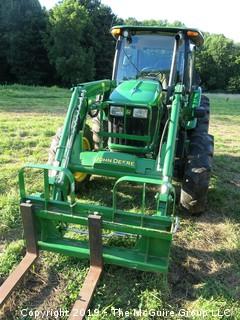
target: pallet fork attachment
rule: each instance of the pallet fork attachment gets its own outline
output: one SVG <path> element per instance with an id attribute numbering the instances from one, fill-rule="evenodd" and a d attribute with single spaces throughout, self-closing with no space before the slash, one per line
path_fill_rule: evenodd
<path id="1" fill-rule="evenodd" d="M 80 320 L 84 319 L 96 287 L 101 275 L 103 270 L 102 247 L 101 222 L 101 216 L 95 215 L 89 215 L 88 218 L 89 237 L 90 255 L 90 267 L 78 297 L 73 307 L 70 315 L 69 320 Z"/>
<path id="2" fill-rule="evenodd" d="M 82 288 L 70 314 L 69 320 L 80 320 L 84 319 L 96 287 L 102 273 L 103 268 L 102 249 L 101 220 L 101 216 L 96 214 L 92 215 L 89 215 L 88 219 L 89 235 L 90 259 L 90 267 Z M 24 234 L 26 241 L 26 255 L 13 272 L 7 278 L 0 288 L 0 306 L 1 308 L 7 299 L 37 259 L 39 255 L 35 236 L 34 225 L 32 214 L 32 203 L 22 203 L 20 206 L 24 230 Z"/>
<path id="3" fill-rule="evenodd" d="M 35 236 L 34 225 L 32 213 L 32 203 L 21 203 L 20 208 L 24 230 L 24 234 L 26 241 L 26 255 L 20 263 L 12 273 L 8 277 L 5 281 L 0 288 L 0 307 L 2 307 L 4 303 L 11 293 L 16 287 L 27 272 L 33 264 L 38 258 L 38 251 L 37 244 Z"/>

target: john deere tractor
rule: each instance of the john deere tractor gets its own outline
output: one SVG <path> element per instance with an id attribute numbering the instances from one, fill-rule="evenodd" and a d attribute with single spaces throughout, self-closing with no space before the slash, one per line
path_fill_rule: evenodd
<path id="1" fill-rule="evenodd" d="M 102 263 L 154 272 L 167 272 L 169 261 L 169 255 L 173 234 L 177 230 L 178 220 L 174 213 L 176 205 L 176 195 L 173 179 L 181 183 L 180 203 L 186 214 L 198 214 L 205 211 L 213 154 L 213 137 L 208 134 L 209 120 L 209 100 L 202 93 L 194 66 L 195 50 L 203 44 L 203 35 L 195 29 L 134 26 L 114 26 L 111 32 L 116 41 L 116 49 L 113 67 L 112 79 L 79 84 L 73 88 L 72 96 L 63 126 L 58 131 L 52 142 L 48 164 L 39 165 L 29 164 L 20 170 L 19 177 L 22 216 L 27 248 L 24 271 L 16 269 L 15 280 L 20 278 L 35 260 L 40 249 L 82 258 L 90 258 L 91 264 L 101 269 Z M 116 178 L 112 191 L 112 206 L 106 206 L 81 200 L 81 188 L 91 175 Z M 120 191 L 124 186 L 141 187 L 140 209 L 134 212 L 125 210 L 119 207 Z M 29 170 L 43 170 L 43 190 L 39 193 L 32 193 L 26 190 L 25 183 Z M 112 232 L 115 236 L 132 235 L 136 241 L 134 246 L 119 246 L 119 241 L 109 246 L 101 243 L 101 231 L 108 234 Z M 85 229 L 89 237 L 81 240 L 71 237 L 71 233 L 67 232 L 69 225 L 73 225 L 81 231 Z M 150 188 L 155 191 L 154 208 L 149 214 L 146 209 L 147 191 Z M 0 293 L 2 302 L 13 288 L 7 281 Z M 91 189 L 91 180 L 87 186 Z"/>

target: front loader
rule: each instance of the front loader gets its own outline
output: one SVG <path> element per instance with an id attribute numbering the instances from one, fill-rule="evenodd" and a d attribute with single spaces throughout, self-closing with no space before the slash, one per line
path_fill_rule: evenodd
<path id="1" fill-rule="evenodd" d="M 79 297 L 75 304 L 75 310 L 82 310 L 81 319 L 87 309 L 104 264 L 111 264 L 145 271 L 166 273 L 168 269 L 170 249 L 174 233 L 178 225 L 178 219 L 175 215 L 176 195 L 173 179 L 181 183 L 180 204 L 184 211 L 191 214 L 198 214 L 205 211 L 213 154 L 213 137 L 208 134 L 209 118 L 209 99 L 202 95 L 197 74 L 194 67 L 195 50 L 203 44 L 202 34 L 195 29 L 134 26 L 114 26 L 111 31 L 116 41 L 116 51 L 113 66 L 112 80 L 104 80 L 80 84 L 74 87 L 71 99 L 64 123 L 53 139 L 50 150 L 48 164 L 28 164 L 19 171 L 20 204 L 27 249 L 25 258 L 0 288 L 0 304 L 2 304 L 26 272 L 38 257 L 39 251 L 44 250 L 90 260 L 90 269 Z M 99 176 L 116 178 L 112 191 L 112 206 L 104 206 L 98 203 L 82 201 L 81 194 L 84 183 L 91 189 L 90 176 Z M 125 210 L 121 205 L 121 192 L 127 185 L 141 190 L 141 199 L 137 210 Z M 27 174 L 35 170 L 43 172 L 42 191 L 33 193 L 26 186 Z M 125 246 L 113 241 L 110 245 L 101 239 L 112 234 L 116 237 L 125 235 L 134 237 L 134 246 Z M 155 192 L 153 209 L 149 212 L 147 206 L 149 188 Z M 73 226 L 80 232 L 85 232 L 85 237 L 72 237 L 68 230 L 69 226 Z"/>

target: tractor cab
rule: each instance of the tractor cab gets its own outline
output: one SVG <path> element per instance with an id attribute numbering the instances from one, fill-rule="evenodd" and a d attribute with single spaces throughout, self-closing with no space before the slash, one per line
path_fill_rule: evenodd
<path id="1" fill-rule="evenodd" d="M 144 32 L 131 34 L 130 31 L 125 30 L 124 35 L 118 42 L 119 49 L 116 54 L 117 55 L 116 60 L 117 61 L 114 72 L 114 77 L 118 84 L 124 81 L 132 79 L 140 79 L 144 77 L 150 77 L 158 79 L 161 83 L 163 88 L 166 89 L 169 78 L 175 38 L 173 36 L 156 33 L 148 33 Z M 181 42 L 177 59 L 177 72 L 179 80 L 181 80 L 183 76 L 184 58 L 184 47 L 183 42 Z"/>
<path id="2" fill-rule="evenodd" d="M 109 99 L 108 122 L 108 129 L 109 133 L 108 146 L 110 150 L 142 154 L 152 154 L 154 158 L 158 151 L 159 143 L 164 126 L 167 108 L 166 107 L 168 98 L 170 97 L 177 83 L 185 84 L 186 89 L 190 91 L 192 87 L 193 77 L 193 56 L 195 46 L 201 44 L 202 36 L 198 31 L 179 28 L 145 27 L 132 26 L 122 26 L 112 28 L 112 34 L 117 41 L 113 70 L 113 78 L 116 82 L 116 87 L 110 95 Z"/>
<path id="3" fill-rule="evenodd" d="M 140 26 L 116 26 L 111 29 L 112 34 L 117 41 L 115 57 L 113 69 L 113 78 L 118 84 L 124 81 L 132 79 L 138 79 L 144 77 L 154 77 L 160 81 L 164 90 L 168 86 L 170 78 L 170 74 L 174 73 L 173 83 L 179 82 L 184 83 L 186 79 L 189 64 L 196 46 L 203 45 L 203 39 L 202 35 L 198 30 L 182 28 L 150 27 Z"/>

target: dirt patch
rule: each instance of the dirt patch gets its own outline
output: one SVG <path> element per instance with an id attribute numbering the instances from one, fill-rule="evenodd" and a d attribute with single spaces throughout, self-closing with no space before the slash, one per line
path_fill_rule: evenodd
<path id="1" fill-rule="evenodd" d="M 14 291 L 2 310 L 0 312 L 0 318 L 3 320 L 13 320 L 21 318 L 21 310 L 27 307 L 30 310 L 37 310 L 41 311 L 48 310 L 55 310 L 59 309 L 61 293 L 63 293 L 66 284 L 64 279 L 60 279 L 59 274 L 51 268 L 47 268 L 43 263 L 40 257 L 39 260 L 35 266 L 25 277 L 19 289 Z"/>

